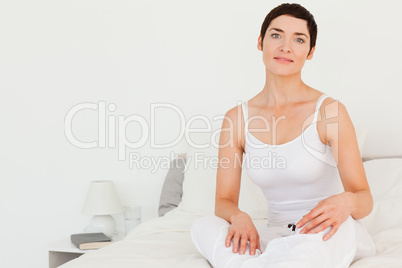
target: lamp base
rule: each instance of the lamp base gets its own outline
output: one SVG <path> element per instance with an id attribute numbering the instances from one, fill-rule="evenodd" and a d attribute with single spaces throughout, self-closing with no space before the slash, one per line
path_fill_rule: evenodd
<path id="1" fill-rule="evenodd" d="M 110 215 L 95 215 L 92 219 L 86 231 L 93 232 L 102 232 L 107 236 L 111 238 L 115 233 L 116 229 L 116 224 L 114 218 Z"/>

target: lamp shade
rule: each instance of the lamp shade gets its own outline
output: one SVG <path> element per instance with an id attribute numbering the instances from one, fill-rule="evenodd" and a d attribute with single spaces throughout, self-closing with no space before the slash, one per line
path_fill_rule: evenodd
<path id="1" fill-rule="evenodd" d="M 116 190 L 112 181 L 92 181 L 89 188 L 86 199 L 83 209 L 83 213 L 93 215 L 108 215 L 117 213 L 122 212 L 123 208 L 122 204 L 119 198 Z"/>

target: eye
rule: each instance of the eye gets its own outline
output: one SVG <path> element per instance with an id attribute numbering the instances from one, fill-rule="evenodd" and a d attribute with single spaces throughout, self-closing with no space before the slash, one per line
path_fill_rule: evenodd
<path id="1" fill-rule="evenodd" d="M 281 37 L 280 36 L 280 35 L 276 33 L 275 33 L 270 36 L 276 39 Z"/>
<path id="2" fill-rule="evenodd" d="M 304 40 L 301 38 L 296 38 L 296 42 L 300 43 L 304 43 Z"/>

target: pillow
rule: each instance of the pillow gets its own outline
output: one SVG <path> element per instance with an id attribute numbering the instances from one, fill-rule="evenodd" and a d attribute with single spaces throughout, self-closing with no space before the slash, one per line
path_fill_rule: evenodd
<path id="1" fill-rule="evenodd" d="M 370 215 L 361 220 L 368 230 L 372 235 L 378 233 L 383 230 L 396 228 L 400 228 L 402 225 L 402 210 L 400 204 L 402 204 L 402 158 L 390 158 L 386 159 L 376 159 L 363 162 L 372 194 L 374 202 L 373 210 Z"/>
<path id="2" fill-rule="evenodd" d="M 184 178 L 184 169 L 186 160 L 184 156 L 178 158 L 173 160 L 170 164 L 170 168 L 165 178 L 160 197 L 159 208 L 158 212 L 159 216 L 162 216 L 169 211 L 178 206 L 181 200 L 183 191 L 182 186 Z"/>
<path id="3" fill-rule="evenodd" d="M 363 157 L 363 152 L 366 139 L 368 133 L 368 129 L 359 127 L 356 128 L 356 133 L 358 145 L 361 157 Z"/>
<path id="4" fill-rule="evenodd" d="M 216 177 L 218 158 L 218 149 L 210 145 L 210 148 L 202 149 L 191 148 L 187 156 L 187 163 L 184 175 L 185 179 L 183 183 L 183 193 L 182 200 L 178 207 L 179 210 L 189 213 L 199 215 L 207 215 L 214 214 L 215 204 L 216 181 Z M 248 177 L 244 169 L 241 176 L 241 187 L 239 201 L 239 208 L 250 215 L 254 219 L 267 217 L 267 205 L 266 200 L 259 187 L 254 184 Z"/>

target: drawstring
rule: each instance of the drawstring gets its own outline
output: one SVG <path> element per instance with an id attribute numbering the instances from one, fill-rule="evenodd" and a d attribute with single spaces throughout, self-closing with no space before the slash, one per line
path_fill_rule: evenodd
<path id="1" fill-rule="evenodd" d="M 292 234 L 295 234 L 296 226 L 295 224 L 287 224 L 289 225 L 285 225 L 285 227 L 290 228 L 292 232 Z"/>

